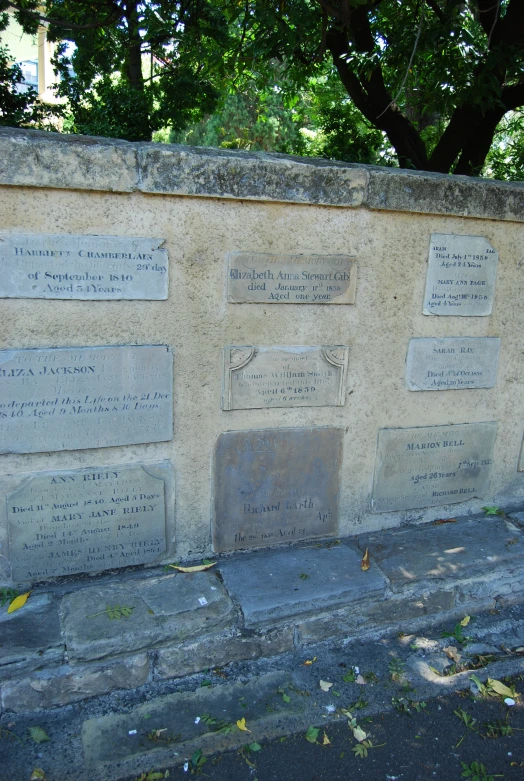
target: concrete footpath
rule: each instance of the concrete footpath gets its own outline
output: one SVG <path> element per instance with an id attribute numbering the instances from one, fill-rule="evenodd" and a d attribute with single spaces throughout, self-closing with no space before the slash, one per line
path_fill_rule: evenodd
<path id="1" fill-rule="evenodd" d="M 200 750 L 204 756 L 346 718 L 342 711 L 363 698 L 370 713 L 391 709 L 393 700 L 412 695 L 403 686 L 415 688 L 417 701 L 469 687 L 472 671 L 480 680 L 524 673 L 524 556 L 523 514 L 516 510 L 504 516 L 484 516 L 376 533 L 354 538 L 222 558 L 211 571 L 187 574 L 151 570 L 78 579 L 34 591 L 23 609 L 8 615 L 4 606 L 0 615 L 1 660 L 0 781 L 26 781 L 35 767 L 43 768 L 48 781 L 116 781 L 186 762 Z M 50 739 L 36 744 L 28 730 L 37 725 Z M 372 564 L 366 572 L 360 568 L 366 547 Z M 366 682 L 357 682 L 352 667 L 357 665 Z M 245 716 L 249 734 L 235 725 Z M 467 614 L 475 618 L 462 628 L 459 623 Z M 455 636 L 441 638 L 443 626 Z M 334 684 L 323 691 L 319 680 Z"/>

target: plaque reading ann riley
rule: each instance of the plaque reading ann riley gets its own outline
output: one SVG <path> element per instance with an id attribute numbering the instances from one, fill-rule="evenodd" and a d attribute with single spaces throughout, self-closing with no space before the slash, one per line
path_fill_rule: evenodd
<path id="1" fill-rule="evenodd" d="M 223 394 L 223 410 L 280 407 L 311 406 L 343 406 L 345 398 L 345 381 L 348 358 L 348 347 L 342 346 L 304 347 L 298 346 L 272 347 L 230 346 L 224 349 Z"/>
<path id="2" fill-rule="evenodd" d="M 294 428 L 227 432 L 220 435 L 215 450 L 215 467 L 214 546 L 216 551 L 223 551 L 264 546 L 314 537 L 336 534 L 338 517 L 339 474 L 342 455 L 342 428 Z"/>
<path id="3" fill-rule="evenodd" d="M 495 385 L 501 340 L 497 337 L 447 337 L 445 338 L 412 338 L 409 343 L 406 366 L 406 384 L 409 390 L 415 391 L 426 390 L 440 390 L 490 388 Z"/>
<path id="4" fill-rule="evenodd" d="M 172 355 L 167 346 L 123 346 L 119 347 L 99 347 L 15 350 L 0 351 L 0 453 L 26 453 L 93 448 L 166 441 L 172 440 L 172 406 L 173 378 Z"/>
<path id="5" fill-rule="evenodd" d="M 433 233 L 431 236 L 425 294 L 422 314 L 444 316 L 487 316 L 491 314 L 493 302 L 498 258 L 498 253 L 485 238 L 478 236 Z"/>
<path id="6" fill-rule="evenodd" d="M 372 511 L 385 512 L 421 508 L 460 502 L 475 497 L 481 497 L 486 489 L 492 460 L 497 427 L 495 421 L 469 424 L 379 430 L 372 502 Z"/>
<path id="7" fill-rule="evenodd" d="M 143 465 L 101 467 L 74 471 L 39 473 L 30 477 L 18 488 L 7 496 L 7 511 L 12 578 L 15 582 L 87 572 L 93 572 L 150 562 L 159 558 L 166 551 L 165 484 L 163 479 L 150 473 L 148 468 L 161 474 L 162 465 Z"/>
<path id="8" fill-rule="evenodd" d="M 2 233 L 0 237 L 0 297 L 17 298 L 70 299 L 91 300 L 134 299 L 161 300 L 168 298 L 168 256 L 166 250 L 160 248 L 164 239 L 87 235 L 20 234 Z"/>
<path id="9" fill-rule="evenodd" d="M 353 257 L 342 255 L 294 255 L 255 253 L 231 253 L 228 258 L 228 302 L 235 303 L 325 304 L 352 304 L 355 300 L 357 264 Z"/>

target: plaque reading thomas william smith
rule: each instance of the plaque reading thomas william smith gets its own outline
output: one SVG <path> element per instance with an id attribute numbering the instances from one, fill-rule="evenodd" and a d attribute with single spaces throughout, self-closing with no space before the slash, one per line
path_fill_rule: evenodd
<path id="1" fill-rule="evenodd" d="M 7 506 L 12 574 L 14 582 L 86 572 L 94 572 L 155 561 L 166 549 L 165 492 L 163 475 L 168 467 L 165 463 L 150 465 L 112 466 L 62 472 L 37 473 L 26 480 L 7 497 Z"/>
<path id="2" fill-rule="evenodd" d="M 228 302 L 235 303 L 297 304 L 352 304 L 355 300 L 357 264 L 354 258 L 346 255 L 294 255 L 255 253 L 232 253 L 228 259 Z"/>
<path id="3" fill-rule="evenodd" d="M 173 383 L 172 354 L 167 346 L 123 346 L 119 347 L 98 347 L 18 350 L 0 351 L 0 453 L 26 453 L 93 448 L 166 441 L 172 440 L 172 401 Z"/>
<path id="4" fill-rule="evenodd" d="M 491 314 L 493 302 L 498 258 L 498 253 L 485 238 L 478 236 L 433 233 L 431 237 L 423 311 L 424 315 L 451 316 L 487 316 Z"/>
<path id="5" fill-rule="evenodd" d="M 469 424 L 390 429 L 380 429 L 378 439 L 372 503 L 372 508 L 376 513 L 444 505 L 482 496 L 487 487 L 497 428 L 495 421 Z"/>
<path id="6" fill-rule="evenodd" d="M 0 297 L 25 298 L 98 300 L 133 299 L 162 300 L 168 297 L 168 255 L 165 249 L 159 248 L 164 239 L 112 236 L 53 234 L 5 234 L 0 234 Z"/>
<path id="7" fill-rule="evenodd" d="M 297 428 L 238 431 L 224 433 L 219 436 L 215 451 L 215 482 L 214 543 L 216 551 L 258 547 L 336 533 L 338 514 L 339 474 L 342 455 L 342 428 Z"/>

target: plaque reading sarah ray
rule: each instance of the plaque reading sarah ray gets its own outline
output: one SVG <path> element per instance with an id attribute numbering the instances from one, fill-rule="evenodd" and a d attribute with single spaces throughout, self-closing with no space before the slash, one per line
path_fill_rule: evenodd
<path id="1" fill-rule="evenodd" d="M 412 338 L 409 343 L 406 365 L 406 385 L 411 391 L 489 388 L 495 386 L 501 339 L 497 337 L 446 337 L 444 338 Z"/>
<path id="2" fill-rule="evenodd" d="M 377 513 L 428 507 L 459 502 L 476 497 L 482 497 L 487 488 L 497 428 L 495 421 L 469 424 L 389 429 L 380 429 L 378 439 L 372 502 L 372 509 Z"/>

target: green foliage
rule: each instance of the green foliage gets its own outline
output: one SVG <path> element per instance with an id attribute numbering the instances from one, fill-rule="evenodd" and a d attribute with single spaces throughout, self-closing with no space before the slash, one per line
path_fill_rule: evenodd
<path id="1" fill-rule="evenodd" d="M 461 761 L 461 765 L 463 769 L 461 776 L 463 778 L 468 778 L 472 781 L 492 781 L 497 777 L 504 777 L 501 775 L 495 775 L 489 774 L 485 767 L 482 763 L 474 761 L 469 765 L 465 762 Z"/>
<path id="2" fill-rule="evenodd" d="M 6 604 L 10 604 L 19 595 L 18 591 L 9 587 L 0 587 L 0 607 L 4 607 Z M 0 125 L 1 123 L 1 116 L 0 118 Z"/>

